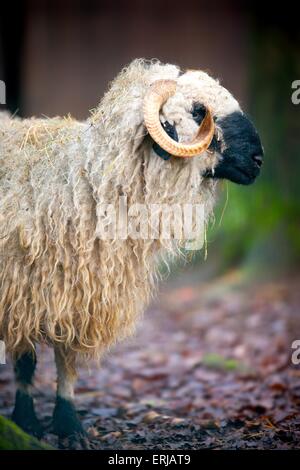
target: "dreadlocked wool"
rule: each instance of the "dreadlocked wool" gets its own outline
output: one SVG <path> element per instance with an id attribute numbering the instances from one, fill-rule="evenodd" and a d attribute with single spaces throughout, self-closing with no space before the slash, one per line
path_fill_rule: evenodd
<path id="1" fill-rule="evenodd" d="M 143 97 L 151 82 L 161 78 L 181 79 L 179 69 L 172 65 L 136 60 L 121 72 L 113 82 L 100 104 L 86 121 L 79 122 L 71 118 L 25 119 L 11 118 L 3 112 L 0 118 L 0 338 L 4 340 L 8 351 L 17 356 L 34 348 L 36 342 L 62 343 L 70 350 L 78 353 L 84 358 L 97 357 L 112 344 L 132 333 L 138 316 L 149 300 L 156 283 L 157 273 L 157 258 L 168 251 L 177 252 L 177 243 L 156 239 L 100 239 L 99 224 L 103 222 L 102 204 L 118 205 L 119 196 L 126 196 L 128 205 L 135 203 L 148 204 L 156 203 L 167 204 L 204 203 L 207 220 L 214 204 L 214 183 L 200 175 L 208 168 L 213 168 L 216 162 L 214 156 L 207 153 L 192 159 L 175 158 L 165 161 L 153 152 L 151 139 L 146 134 L 142 113 Z M 162 109 L 166 118 L 175 122 L 181 139 L 190 140 L 197 127 L 190 113 L 190 108 L 195 90 L 190 79 L 182 82 L 182 93 L 171 98 Z M 215 82 L 208 76 L 210 86 Z"/>

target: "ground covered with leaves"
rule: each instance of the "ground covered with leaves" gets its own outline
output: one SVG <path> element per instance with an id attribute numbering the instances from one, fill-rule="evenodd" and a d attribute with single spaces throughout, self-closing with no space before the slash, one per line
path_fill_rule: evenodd
<path id="1" fill-rule="evenodd" d="M 266 449 L 300 448 L 300 366 L 292 363 L 292 342 L 300 337 L 300 281 L 295 280 L 242 287 L 233 274 L 208 284 L 195 281 L 186 283 L 171 282 L 162 289 L 157 299 L 148 310 L 133 339 L 115 349 L 103 362 L 101 369 L 80 367 L 76 392 L 76 402 L 83 424 L 89 435 L 89 446 L 93 449 L 239 449 L 251 448 Z M 55 447 L 68 447 L 70 443 L 58 442 L 51 430 L 51 415 L 53 410 L 55 393 L 55 374 L 52 351 L 44 348 L 40 354 L 34 393 L 37 412 L 45 428 L 44 440 Z M 12 410 L 14 394 L 12 366 L 0 366 L 0 415 L 9 416 Z"/>

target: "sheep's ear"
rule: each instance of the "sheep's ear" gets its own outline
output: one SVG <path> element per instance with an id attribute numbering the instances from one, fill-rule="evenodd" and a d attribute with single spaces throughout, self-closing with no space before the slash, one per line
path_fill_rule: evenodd
<path id="1" fill-rule="evenodd" d="M 206 114 L 206 106 L 199 102 L 195 102 L 194 101 L 193 106 L 191 111 L 193 118 L 198 125 L 200 125 L 204 118 Z"/>
<path id="2" fill-rule="evenodd" d="M 175 126 L 170 124 L 168 121 L 164 121 L 166 122 L 161 124 L 167 134 L 174 140 L 177 142 L 179 140 L 177 131 Z M 155 153 L 159 156 L 165 160 L 169 160 L 171 156 L 171 154 L 166 151 L 155 142 L 154 143 L 152 147 Z"/>

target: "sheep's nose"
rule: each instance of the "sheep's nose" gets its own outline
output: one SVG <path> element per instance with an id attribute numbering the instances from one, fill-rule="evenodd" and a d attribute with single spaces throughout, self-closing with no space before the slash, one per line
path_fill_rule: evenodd
<path id="1" fill-rule="evenodd" d="M 261 155 L 253 155 L 252 158 L 258 166 L 259 167 L 261 167 L 263 163 L 263 156 Z"/>

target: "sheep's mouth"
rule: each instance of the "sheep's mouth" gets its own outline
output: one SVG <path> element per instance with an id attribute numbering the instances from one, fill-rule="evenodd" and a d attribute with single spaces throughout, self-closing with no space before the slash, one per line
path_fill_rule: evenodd
<path id="1" fill-rule="evenodd" d="M 254 183 L 260 171 L 255 168 L 250 172 L 249 172 L 241 168 L 233 168 L 231 172 L 230 178 L 227 178 L 231 181 L 238 184 L 247 185 Z"/>
<path id="2" fill-rule="evenodd" d="M 214 171 L 208 170 L 202 175 L 206 178 L 222 179 L 226 179 L 237 184 L 246 185 L 253 184 L 260 172 L 260 168 L 256 167 L 251 168 L 251 170 L 242 168 L 237 166 L 226 166 L 221 164 L 216 167 Z"/>

